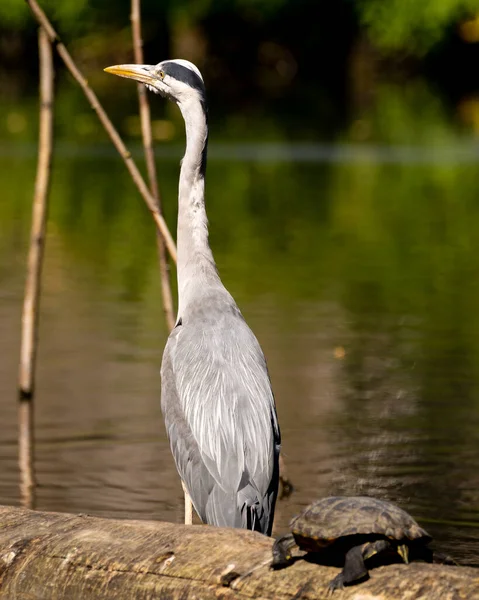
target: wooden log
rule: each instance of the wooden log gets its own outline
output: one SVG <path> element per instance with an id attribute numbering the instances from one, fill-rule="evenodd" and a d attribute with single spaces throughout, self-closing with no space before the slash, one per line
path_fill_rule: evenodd
<path id="1" fill-rule="evenodd" d="M 250 598 L 283 600 L 304 598 L 311 600 L 327 598 L 327 583 L 338 573 L 337 569 L 299 560 L 289 567 L 279 571 L 269 569 L 272 539 L 255 532 L 202 526 L 188 526 L 159 522 L 105 519 L 83 515 L 37 512 L 19 508 L 0 507 L 0 600 L 132 600 L 162 599 L 243 600 Z M 414 563 L 409 565 L 394 564 L 373 569 L 369 581 L 333 594 L 340 600 L 408 600 L 429 599 L 454 600 L 460 598 L 479 599 L 479 569 Z"/>

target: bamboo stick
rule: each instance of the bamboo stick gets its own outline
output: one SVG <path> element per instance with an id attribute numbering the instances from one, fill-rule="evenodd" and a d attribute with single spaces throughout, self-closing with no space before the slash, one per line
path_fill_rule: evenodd
<path id="1" fill-rule="evenodd" d="M 123 160 L 137 188 L 142 196 L 156 223 L 158 228 L 162 235 L 171 257 L 176 263 L 176 247 L 167 225 L 157 207 L 154 199 L 140 173 L 131 155 L 98 99 L 96 95 L 79 69 L 48 19 L 36 0 L 25 0 L 39 24 L 43 26 L 51 42 L 55 46 L 56 50 L 73 77 L 77 81 L 110 138 Z"/>
<path id="2" fill-rule="evenodd" d="M 144 151 L 151 193 L 155 201 L 159 213 L 162 214 L 162 202 L 158 184 L 152 138 L 150 108 L 146 89 L 143 84 L 138 84 L 139 107 Z M 168 328 L 173 329 L 175 321 L 168 264 L 165 243 L 157 231 L 157 242 L 161 285 L 163 301 L 163 307 Z M 136 64 L 144 64 L 142 33 L 141 35 L 141 10 L 140 6 L 141 0 L 131 0 L 131 17 L 134 57 Z"/>
<path id="3" fill-rule="evenodd" d="M 40 26 L 38 35 L 39 39 L 40 112 L 39 119 L 39 147 L 31 229 L 27 276 L 25 290 L 22 318 L 21 348 L 19 378 L 19 456 L 21 504 L 32 509 L 35 502 L 34 445 L 34 392 L 36 357 L 37 352 L 40 292 L 48 208 L 48 199 L 53 143 L 54 70 L 51 44 L 44 29 Z"/>

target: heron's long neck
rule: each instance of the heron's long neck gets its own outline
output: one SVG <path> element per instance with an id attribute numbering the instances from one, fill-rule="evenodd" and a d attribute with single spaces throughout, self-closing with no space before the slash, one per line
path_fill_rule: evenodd
<path id="1" fill-rule="evenodd" d="M 185 105 L 179 105 L 185 121 L 186 131 L 186 150 L 182 163 L 179 182 L 178 226 L 177 231 L 179 313 L 198 287 L 210 284 L 219 280 L 213 256 L 208 241 L 208 226 L 204 198 L 206 155 L 208 129 L 205 111 L 199 99 L 191 98 Z"/>

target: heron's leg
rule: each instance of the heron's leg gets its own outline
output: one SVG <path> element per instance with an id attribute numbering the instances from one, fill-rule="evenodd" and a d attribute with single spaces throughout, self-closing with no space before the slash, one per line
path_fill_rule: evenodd
<path id="1" fill-rule="evenodd" d="M 291 556 L 290 549 L 296 544 L 293 534 L 288 533 L 275 540 L 272 550 L 273 556 L 272 567 L 278 567 L 285 566 L 291 560 Z"/>
<path id="2" fill-rule="evenodd" d="M 193 509 L 192 502 L 186 487 L 182 481 L 182 485 L 184 493 L 184 503 L 185 515 L 184 519 L 185 525 L 192 525 Z"/>

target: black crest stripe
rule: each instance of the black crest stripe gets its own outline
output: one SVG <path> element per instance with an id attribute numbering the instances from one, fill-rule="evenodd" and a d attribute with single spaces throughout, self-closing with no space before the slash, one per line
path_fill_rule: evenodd
<path id="1" fill-rule="evenodd" d="M 187 67 L 174 62 L 166 61 L 162 63 L 162 70 L 171 77 L 188 85 L 200 93 L 200 101 L 205 117 L 207 124 L 208 122 L 208 112 L 205 94 L 205 89 L 204 84 L 200 77 L 193 71 Z M 206 139 L 202 154 L 202 158 L 200 167 L 200 171 L 204 177 L 205 174 L 207 161 L 207 146 L 208 140 Z"/>
<path id="2" fill-rule="evenodd" d="M 197 90 L 204 96 L 205 90 L 204 85 L 200 77 L 192 70 L 184 66 L 174 62 L 163 62 L 162 67 L 164 72 L 177 80 L 182 82 Z"/>

